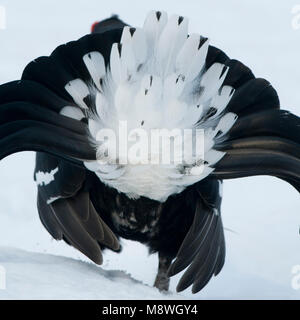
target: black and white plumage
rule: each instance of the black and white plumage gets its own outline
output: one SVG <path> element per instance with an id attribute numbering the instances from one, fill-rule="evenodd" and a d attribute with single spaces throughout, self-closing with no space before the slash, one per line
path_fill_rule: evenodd
<path id="1" fill-rule="evenodd" d="M 159 252 L 159 270 L 155 284 L 160 289 L 168 289 L 168 278 L 186 269 L 177 287 L 181 291 L 192 285 L 192 292 L 200 291 L 213 276 L 221 272 L 225 257 L 225 243 L 220 209 L 222 180 L 241 177 L 266 174 L 283 179 L 300 191 L 300 121 L 298 117 L 280 108 L 277 94 L 268 81 L 254 77 L 250 69 L 237 60 L 230 59 L 221 50 L 209 45 L 208 39 L 196 34 L 188 35 L 188 19 L 177 16 L 168 17 L 164 12 L 150 12 L 142 28 L 131 28 L 115 16 L 96 25 L 92 34 L 60 46 L 48 57 L 40 57 L 26 66 L 21 80 L 0 85 L 0 158 L 12 153 L 27 150 L 37 151 L 35 174 L 38 190 L 37 204 L 41 221 L 54 239 L 65 241 L 79 250 L 96 263 L 102 264 L 102 249 L 120 250 L 119 237 L 144 242 L 152 252 Z M 173 164 L 169 166 L 160 165 L 100 163 L 108 147 L 98 143 L 96 137 L 98 130 L 107 127 L 116 130 L 119 120 L 126 120 L 129 127 L 150 130 L 154 128 L 202 128 L 205 133 L 204 159 L 194 157 L 189 165 Z"/>

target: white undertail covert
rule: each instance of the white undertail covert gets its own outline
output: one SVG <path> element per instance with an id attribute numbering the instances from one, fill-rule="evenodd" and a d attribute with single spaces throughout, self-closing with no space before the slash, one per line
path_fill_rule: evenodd
<path id="1" fill-rule="evenodd" d="M 175 15 L 168 18 L 166 13 L 152 11 L 148 15 L 142 28 L 124 27 L 120 43 L 114 43 L 111 50 L 109 66 L 105 65 L 104 58 L 100 52 L 90 52 L 82 57 L 93 82 L 87 83 L 80 79 L 73 80 L 66 84 L 65 88 L 79 108 L 67 106 L 62 109 L 62 114 L 80 120 L 84 117 L 88 118 L 89 133 L 92 144 L 96 147 L 99 161 L 85 162 L 87 168 L 95 172 L 101 181 L 134 199 L 143 196 L 159 201 L 164 201 L 171 195 L 183 191 L 186 187 L 207 177 L 213 170 L 212 166 L 223 157 L 225 153 L 214 150 L 214 146 L 230 129 L 236 120 L 237 115 L 224 111 L 234 92 L 233 88 L 223 84 L 229 68 L 218 62 L 207 68 L 205 64 L 209 43 L 208 39 L 196 34 L 188 34 L 188 19 Z M 202 129 L 204 134 L 203 147 L 204 154 L 200 155 L 194 152 L 182 158 L 190 161 L 174 161 L 169 164 L 157 163 L 159 164 L 147 163 L 144 158 L 140 163 L 131 163 L 123 164 L 117 151 L 115 158 L 104 162 L 103 159 L 111 145 L 111 141 L 99 141 L 96 134 L 103 129 L 110 129 L 115 132 L 119 143 L 118 135 L 120 123 L 126 123 L 128 132 L 128 143 L 125 147 L 129 149 L 139 139 L 139 128 L 150 134 L 151 130 L 164 129 L 182 131 L 186 129 Z M 91 112 L 83 99 L 88 95 L 92 95 L 95 100 L 96 112 Z M 184 139 L 184 144 L 193 144 L 190 137 Z M 183 146 L 174 144 L 173 151 Z"/>

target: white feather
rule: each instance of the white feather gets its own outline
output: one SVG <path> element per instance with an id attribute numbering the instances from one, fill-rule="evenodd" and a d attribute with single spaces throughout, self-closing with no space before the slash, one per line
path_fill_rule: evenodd
<path id="1" fill-rule="evenodd" d="M 179 53 L 176 60 L 176 72 L 183 75 L 187 83 L 188 82 L 194 80 L 199 74 L 205 65 L 205 61 L 209 44 L 209 41 L 207 40 L 200 46 L 201 37 L 197 34 L 191 34 L 186 40 Z"/>
<path id="2" fill-rule="evenodd" d="M 97 88 L 101 91 L 100 79 L 101 79 L 105 76 L 106 72 L 105 63 L 104 59 L 101 53 L 96 51 L 92 51 L 94 52 L 90 52 L 83 56 L 83 60 L 86 66 L 86 67 L 90 74 L 93 81 Z"/>
<path id="3" fill-rule="evenodd" d="M 187 112 L 187 104 L 178 100 L 174 99 L 175 100 L 169 100 L 167 106 L 166 104 L 165 113 L 165 119 L 169 119 L 165 121 L 165 123 L 167 128 L 177 128 L 184 118 L 184 117 Z"/>
<path id="4" fill-rule="evenodd" d="M 124 69 L 126 80 L 130 81 L 132 76 L 136 73 L 138 66 L 131 42 L 126 42 L 122 44 L 121 56 L 121 60 L 122 68 Z"/>
<path id="5" fill-rule="evenodd" d="M 203 112 L 203 106 L 201 105 L 191 105 L 186 112 L 186 113 L 183 119 L 181 127 L 186 128 L 192 128 L 197 122 L 200 119 Z"/>
<path id="6" fill-rule="evenodd" d="M 188 27 L 188 21 L 186 18 L 180 17 L 177 15 L 173 15 L 169 20 L 166 25 L 161 34 L 158 42 L 157 53 L 158 68 L 159 68 L 162 76 L 166 76 L 175 71 L 175 64 L 176 58 L 180 49 L 185 41 L 187 37 Z"/>
<path id="7" fill-rule="evenodd" d="M 79 79 L 76 79 L 71 81 L 66 84 L 65 89 L 72 97 L 75 103 L 84 109 L 89 109 L 83 100 L 83 99 L 90 94 L 88 87 L 83 80 Z"/>
<path id="8" fill-rule="evenodd" d="M 99 170 L 99 163 L 96 161 L 86 161 L 85 160 L 84 165 L 88 170 L 93 171 L 95 172 Z"/>
<path id="9" fill-rule="evenodd" d="M 138 68 L 143 64 L 145 63 L 147 56 L 148 47 L 147 46 L 147 41 L 146 36 L 143 30 L 139 28 L 130 28 L 128 26 L 124 27 L 121 39 L 121 44 L 125 45 L 128 44 L 130 45 L 134 54 L 137 68 Z"/>
<path id="10" fill-rule="evenodd" d="M 98 171 L 95 173 L 99 176 L 97 177 L 101 177 L 106 183 L 109 183 L 109 180 L 115 180 L 120 178 L 124 173 L 126 169 L 122 167 L 116 167 L 118 168 L 105 173 L 102 173 Z M 114 166 L 113 168 L 115 168 Z"/>
<path id="11" fill-rule="evenodd" d="M 121 60 L 121 56 L 120 49 L 119 51 L 120 46 L 118 43 L 114 43 L 111 50 L 110 59 L 110 69 L 112 78 L 116 85 L 118 85 L 126 80 L 126 71 L 124 70 L 124 66 L 122 66 Z"/>
<path id="12" fill-rule="evenodd" d="M 219 133 L 218 137 L 220 137 L 227 133 L 232 127 L 236 121 L 237 119 L 237 115 L 233 113 L 229 112 L 230 113 L 226 113 L 220 120 L 217 126 L 214 131 L 214 133 L 215 135 Z"/>
<path id="13" fill-rule="evenodd" d="M 223 86 L 221 89 L 221 90 L 220 94 L 215 95 L 213 99 L 212 98 L 211 106 L 217 109 L 217 113 L 212 117 L 215 118 L 221 114 L 224 110 L 228 104 L 232 97 L 235 91 L 231 86 Z"/>
<path id="14" fill-rule="evenodd" d="M 98 92 L 97 91 L 95 101 L 96 99 L 96 110 L 99 117 L 103 122 L 103 123 L 107 123 L 109 121 L 109 117 L 111 113 L 112 112 L 109 112 L 107 103 L 108 103 L 105 95 L 100 92 Z"/>
<path id="15" fill-rule="evenodd" d="M 201 102 L 205 102 L 214 96 L 220 88 L 223 83 L 228 71 L 228 67 L 227 67 L 220 63 L 214 63 L 203 75 L 202 79 L 201 80 L 201 86 L 203 89 L 203 91 L 200 98 Z"/>
<path id="16" fill-rule="evenodd" d="M 208 162 L 209 166 L 211 166 L 218 162 L 219 161 L 224 157 L 225 153 L 223 152 L 212 149 L 209 150 L 209 151 L 205 153 L 205 155 L 204 160 Z"/>
<path id="17" fill-rule="evenodd" d="M 149 56 L 155 54 L 157 43 L 162 31 L 167 23 L 168 19 L 167 15 L 165 12 L 161 11 L 161 12 L 152 11 L 147 15 L 143 28 L 147 39 L 148 45 L 148 52 Z"/>
<path id="18" fill-rule="evenodd" d="M 196 166 L 191 169 L 190 174 L 193 176 L 197 176 L 202 178 L 200 179 L 203 179 L 209 175 L 213 170 L 213 169 L 207 166 L 201 165 L 200 166 Z"/>
<path id="19" fill-rule="evenodd" d="M 180 97 L 185 85 L 185 80 L 183 76 L 179 74 L 171 73 L 173 74 L 171 74 L 165 78 L 163 91 L 164 93 L 164 101 L 169 101 Z"/>
<path id="20" fill-rule="evenodd" d="M 81 120 L 84 118 L 84 114 L 83 113 L 79 108 L 71 106 L 66 106 L 61 109 L 60 114 L 66 116 L 80 121 Z"/>
<path id="21" fill-rule="evenodd" d="M 101 126 L 98 121 L 97 121 L 93 119 L 89 119 L 88 122 L 89 131 L 92 137 L 96 137 L 98 132 L 101 128 Z"/>

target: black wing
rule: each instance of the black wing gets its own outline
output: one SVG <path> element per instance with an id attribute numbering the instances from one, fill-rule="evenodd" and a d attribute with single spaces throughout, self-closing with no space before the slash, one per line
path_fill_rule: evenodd
<path id="1" fill-rule="evenodd" d="M 50 234 L 57 240 L 63 239 L 69 244 L 75 247 L 97 264 L 102 264 L 102 256 L 100 246 L 105 246 L 115 250 L 119 250 L 119 242 L 111 230 L 101 218 L 100 213 L 96 211 L 90 197 L 86 172 L 86 169 L 74 165 L 61 159 L 45 153 L 37 153 L 36 160 L 35 177 L 38 187 L 38 197 L 37 202 L 39 215 L 43 224 Z"/>
<path id="2" fill-rule="evenodd" d="M 168 275 L 172 276 L 186 269 L 177 286 L 177 291 L 181 291 L 192 285 L 192 293 L 200 291 L 206 285 L 213 275 L 217 275 L 222 269 L 225 259 L 225 241 L 220 209 L 221 202 L 220 187 L 222 182 L 212 178 L 208 178 L 193 186 L 186 196 L 186 200 L 193 202 L 192 208 L 194 217 L 191 228 L 186 235 L 178 252 L 174 261 L 168 271 Z"/>
<path id="3" fill-rule="evenodd" d="M 115 251 L 120 249 L 118 240 L 111 230 L 101 218 L 101 213 L 96 211 L 90 196 L 89 185 L 89 178 L 92 173 L 87 174 L 83 161 L 96 160 L 96 151 L 91 145 L 88 138 L 86 122 L 84 118 L 79 121 L 59 114 L 62 108 L 66 106 L 73 106 L 77 107 L 72 98 L 64 89 L 66 83 L 77 76 L 89 81 L 90 77 L 82 62 L 82 56 L 89 52 L 98 50 L 107 58 L 113 43 L 120 40 L 121 30 L 117 30 L 106 35 L 97 34 L 84 37 L 79 40 L 60 46 L 48 57 L 41 57 L 33 61 L 25 68 L 21 80 L 5 84 L 0 87 L 0 159 L 13 153 L 25 150 L 37 151 L 34 177 L 38 186 L 38 210 L 41 221 L 50 234 L 57 240 L 62 239 L 79 250 L 96 263 L 101 264 L 102 260 L 101 247 L 108 247 Z M 87 102 L 92 110 L 93 105 L 92 101 Z"/>

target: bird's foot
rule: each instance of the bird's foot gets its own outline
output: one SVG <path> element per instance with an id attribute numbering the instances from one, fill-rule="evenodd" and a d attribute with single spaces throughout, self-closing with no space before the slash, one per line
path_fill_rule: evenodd
<path id="1" fill-rule="evenodd" d="M 160 253 L 159 254 L 159 263 L 158 272 L 154 283 L 154 287 L 158 288 L 160 292 L 168 292 L 169 288 L 170 279 L 167 275 L 167 272 L 170 265 L 172 261 L 172 258 L 168 257 L 165 256 Z"/>

